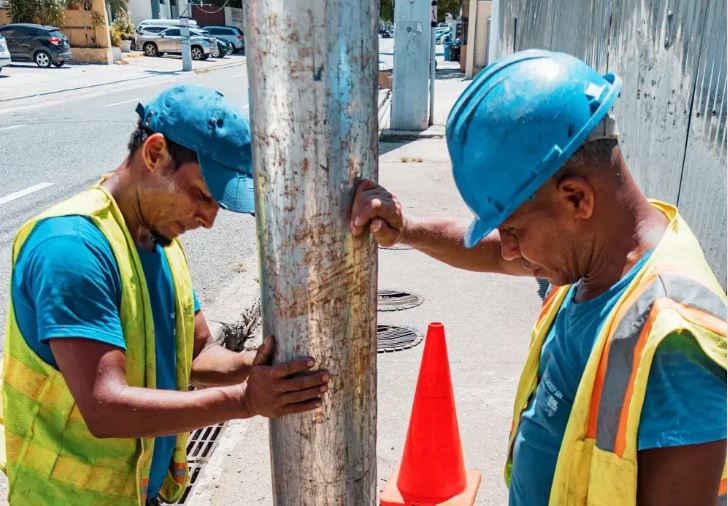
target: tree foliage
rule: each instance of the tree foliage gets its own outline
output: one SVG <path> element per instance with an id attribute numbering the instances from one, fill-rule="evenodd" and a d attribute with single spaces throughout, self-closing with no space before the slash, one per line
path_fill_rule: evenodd
<path id="1" fill-rule="evenodd" d="M 9 12 L 12 22 L 17 23 L 34 23 L 54 26 L 62 28 L 64 23 L 64 13 L 68 8 L 82 6 L 87 10 L 91 10 L 91 2 L 88 0 L 9 0 Z M 105 0 L 114 15 L 120 15 L 127 12 L 127 0 Z"/>
<path id="2" fill-rule="evenodd" d="M 69 0 L 9 0 L 9 13 L 13 22 L 18 23 L 34 23 L 50 25 L 61 27 L 63 24 L 64 11 L 69 7 Z"/>

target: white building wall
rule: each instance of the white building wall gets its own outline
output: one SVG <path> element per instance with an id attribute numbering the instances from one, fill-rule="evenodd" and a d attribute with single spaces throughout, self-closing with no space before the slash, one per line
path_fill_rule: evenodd
<path id="1" fill-rule="evenodd" d="M 128 7 L 130 19 L 135 25 L 146 19 L 152 18 L 151 0 L 128 0 Z"/>

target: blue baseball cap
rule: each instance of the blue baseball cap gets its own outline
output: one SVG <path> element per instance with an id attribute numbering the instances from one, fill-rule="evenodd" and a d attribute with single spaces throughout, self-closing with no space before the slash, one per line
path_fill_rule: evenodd
<path id="1" fill-rule="evenodd" d="M 241 213 L 254 213 L 255 206 L 249 122 L 241 111 L 227 102 L 220 92 L 202 86 L 192 85 L 178 85 L 164 91 L 145 106 L 139 104 L 136 109 L 143 127 L 153 132 L 163 134 L 167 139 L 196 152 L 202 175 L 212 196 L 222 208 Z"/>

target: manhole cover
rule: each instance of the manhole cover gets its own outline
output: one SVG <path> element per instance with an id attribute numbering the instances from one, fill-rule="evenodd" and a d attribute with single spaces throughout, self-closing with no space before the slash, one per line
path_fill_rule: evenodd
<path id="1" fill-rule="evenodd" d="M 396 244 L 392 246 L 379 246 L 380 249 L 391 250 L 409 250 L 413 249 L 412 246 L 401 244 Z"/>
<path id="2" fill-rule="evenodd" d="M 190 482 L 182 497 L 177 504 L 184 504 L 196 483 L 204 465 L 208 462 L 216 446 L 224 428 L 224 423 L 214 425 L 202 428 L 196 430 L 192 433 L 187 445 L 187 454 L 190 476 Z"/>
<path id="3" fill-rule="evenodd" d="M 378 311 L 399 311 L 413 308 L 422 304 L 424 300 L 422 296 L 412 293 L 402 291 L 385 289 L 386 290 L 379 290 L 377 295 L 378 305 Z"/>
<path id="4" fill-rule="evenodd" d="M 396 326 L 384 324 L 377 324 L 377 352 L 382 353 L 400 351 L 411 348 L 419 344 L 422 340 L 423 336 L 418 333 L 416 329 L 406 326 Z"/>

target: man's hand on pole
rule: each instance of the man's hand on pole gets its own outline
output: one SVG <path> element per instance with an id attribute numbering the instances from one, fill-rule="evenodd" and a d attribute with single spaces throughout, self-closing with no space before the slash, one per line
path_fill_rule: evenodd
<path id="1" fill-rule="evenodd" d="M 397 197 L 382 187 L 370 180 L 364 179 L 357 188 L 351 214 L 350 229 L 354 236 L 361 235 L 368 223 L 370 231 L 379 245 L 386 246 L 392 246 L 401 240 L 405 227 L 406 222 L 402 211 L 402 207 Z"/>
<path id="2" fill-rule="evenodd" d="M 242 403 L 249 415 L 259 415 L 267 417 L 275 417 L 287 414 L 308 411 L 319 407 L 322 401 L 321 397 L 328 389 L 327 384 L 331 375 L 326 371 L 309 372 L 314 365 L 314 360 L 310 358 L 299 359 L 275 365 L 269 365 L 275 345 L 274 337 L 268 336 L 258 350 L 249 373 L 247 382 L 243 384 Z"/>

